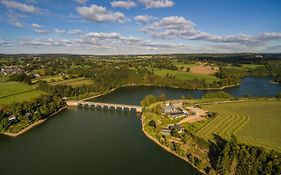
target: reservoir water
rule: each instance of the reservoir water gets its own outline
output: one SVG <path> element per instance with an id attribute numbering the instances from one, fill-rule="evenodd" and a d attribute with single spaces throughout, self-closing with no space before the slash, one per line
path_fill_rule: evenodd
<path id="1" fill-rule="evenodd" d="M 111 103 L 132 104 L 139 105 L 141 100 L 148 94 L 153 94 L 157 96 L 161 94 L 165 94 L 168 99 L 175 99 L 180 98 L 183 96 L 192 96 L 195 98 L 199 98 L 208 92 L 214 92 L 214 90 L 210 91 L 202 90 L 191 90 L 176 88 L 161 87 L 151 86 L 150 87 L 146 86 L 134 86 L 130 87 L 123 87 L 116 90 L 109 94 L 93 99 L 92 101 L 106 102 Z M 257 97 L 271 97 L 276 95 L 281 92 L 281 85 L 273 83 L 271 77 L 246 77 L 241 80 L 240 86 L 224 89 L 218 91 L 224 91 L 229 93 L 233 96 L 238 97 L 248 96 Z"/>
<path id="2" fill-rule="evenodd" d="M 60 175 L 65 174 L 69 175 L 86 174 L 109 175 L 133 175 L 154 174 L 168 175 L 172 174 L 183 175 L 189 175 L 198 174 L 200 173 L 185 162 L 165 151 L 157 145 L 144 136 L 141 130 L 141 123 L 138 114 L 119 111 L 112 111 L 76 108 L 70 108 L 60 113 L 39 126 L 16 138 L 12 138 L 4 136 L 0 136 L 0 175 Z M 178 98 L 184 95 L 191 95 L 198 98 L 207 92 L 159 87 L 124 87 L 104 96 L 94 99 L 97 101 L 128 104 L 139 104 L 141 99 L 146 95 L 151 94 L 159 95 L 164 92 L 168 98 Z M 281 86 L 271 83 L 271 78 L 249 78 L 242 79 L 241 86 L 223 90 L 235 96 L 242 96 L 246 95 L 257 96 L 273 96 L 281 92 Z"/>

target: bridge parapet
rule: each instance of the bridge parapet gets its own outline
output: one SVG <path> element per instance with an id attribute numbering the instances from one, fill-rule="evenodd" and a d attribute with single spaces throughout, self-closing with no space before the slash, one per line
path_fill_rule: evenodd
<path id="1" fill-rule="evenodd" d="M 141 106 L 131 105 L 121 104 L 105 103 L 95 102 L 79 101 L 68 101 L 66 102 L 68 106 L 79 106 L 79 105 L 91 107 L 91 106 L 105 108 L 105 107 L 109 109 L 113 109 L 117 110 L 119 108 L 122 110 L 128 109 L 129 111 L 136 110 L 136 112 L 140 113 L 142 112 L 142 108 Z"/>

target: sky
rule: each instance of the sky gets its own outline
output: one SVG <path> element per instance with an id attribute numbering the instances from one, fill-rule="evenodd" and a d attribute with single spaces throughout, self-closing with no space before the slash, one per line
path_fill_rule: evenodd
<path id="1" fill-rule="evenodd" d="M 178 53 L 238 53 L 242 52 L 267 53 L 281 53 L 281 0 L 275 0 L 120 0 L 6 0 L 0 0 L 0 53 L 12 54 L 21 53 L 52 53 L 108 55 L 117 54 L 155 54 Z"/>

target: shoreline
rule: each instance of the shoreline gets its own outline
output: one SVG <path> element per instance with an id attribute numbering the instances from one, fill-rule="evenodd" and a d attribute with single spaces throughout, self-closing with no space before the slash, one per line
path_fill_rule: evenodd
<path id="1" fill-rule="evenodd" d="M 41 119 L 35 122 L 23 129 L 16 133 L 12 133 L 8 132 L 2 133 L 3 135 L 11 137 L 16 137 L 23 134 L 33 128 L 43 123 L 51 117 L 55 116 L 57 114 L 67 108 L 67 106 L 65 106 L 61 108 L 50 115 L 49 114 L 48 118 L 44 119 Z"/>
<path id="2" fill-rule="evenodd" d="M 173 88 L 177 89 L 192 90 L 199 90 L 203 91 L 214 90 L 223 90 L 223 89 L 235 87 L 240 86 L 240 84 L 237 84 L 225 86 L 218 88 L 195 88 L 193 89 L 183 88 L 175 86 L 158 85 L 150 84 L 128 84 L 126 85 L 122 85 L 118 87 L 112 89 L 106 92 L 92 96 L 88 97 L 78 100 L 79 101 L 85 101 L 97 98 L 98 97 L 109 94 L 120 88 L 125 87 L 142 87 L 140 86 L 149 87 L 160 87 Z"/>
<path id="3" fill-rule="evenodd" d="M 200 169 L 198 168 L 194 165 L 186 158 L 179 155 L 174 152 L 167 147 L 163 145 L 155 138 L 147 133 L 144 128 L 144 123 L 143 119 L 144 117 L 142 114 L 141 120 L 142 130 L 146 137 L 162 148 L 169 153 L 172 154 L 177 157 L 185 161 L 190 165 L 201 173 L 205 175 L 206 175 L 206 173 Z"/>
<path id="4" fill-rule="evenodd" d="M 272 82 L 272 83 L 277 85 L 281 85 L 281 82 L 273 81 Z"/>
<path id="5" fill-rule="evenodd" d="M 119 88 L 121 87 L 116 87 L 118 88 L 114 88 L 108 91 L 109 92 L 100 93 L 102 94 L 97 94 L 93 96 L 88 97 L 78 100 L 79 101 L 85 101 L 96 98 L 101 96 L 106 95 L 118 89 Z"/>

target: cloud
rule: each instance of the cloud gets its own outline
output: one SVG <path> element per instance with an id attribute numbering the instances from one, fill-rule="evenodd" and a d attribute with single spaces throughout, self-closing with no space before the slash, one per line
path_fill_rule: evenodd
<path id="1" fill-rule="evenodd" d="M 136 7 L 136 3 L 132 1 L 113 1 L 112 3 L 111 1 L 111 6 L 114 7 L 119 7 L 127 9 L 129 9 L 133 7 Z"/>
<path id="2" fill-rule="evenodd" d="M 42 25 L 41 25 L 34 23 L 30 26 L 32 26 L 32 28 L 38 28 L 36 29 L 41 28 L 42 28 Z"/>
<path id="3" fill-rule="evenodd" d="M 9 23 L 14 26 L 18 28 L 22 28 L 25 26 L 20 22 L 19 22 L 18 18 L 24 17 L 21 15 L 15 14 L 9 13 L 11 14 L 8 14 L 9 19 Z"/>
<path id="4" fill-rule="evenodd" d="M 250 52 L 258 52 L 262 51 L 265 52 L 269 51 L 274 52 L 280 52 L 280 44 L 274 45 L 275 44 L 269 45 L 267 44 L 263 46 L 245 45 L 238 43 L 226 42 L 228 43 L 205 43 L 201 45 L 172 43 L 171 41 L 150 40 L 131 36 L 125 36 L 116 32 L 91 32 L 87 33 L 82 33 L 71 39 L 44 39 L 32 38 L 20 40 L 12 43 L 8 41 L 0 39 L 0 45 L 4 51 L 10 52 L 5 46 L 13 46 L 18 52 L 20 47 L 25 49 L 20 51 L 27 53 L 33 52 L 38 53 L 48 52 L 49 53 L 55 52 L 60 53 L 66 52 L 64 53 L 97 54 L 131 54 L 160 53 L 215 53 L 227 53 Z M 274 38 L 280 35 L 277 33 L 265 33 L 259 36 L 259 38 Z M 161 23 L 161 25 L 167 25 L 172 28 L 171 24 L 165 23 Z M 174 21 L 174 25 L 179 25 L 179 21 Z M 78 31 L 80 29 L 73 29 Z"/>
<path id="5" fill-rule="evenodd" d="M 92 6 L 86 7 L 77 7 L 77 12 L 83 17 L 91 21 L 100 22 L 124 22 L 125 20 L 125 16 L 123 13 L 117 12 L 113 12 L 108 10 L 104 7 L 102 6 L 98 6 L 94 4 L 90 5 Z"/>
<path id="6" fill-rule="evenodd" d="M 135 16 L 134 19 L 136 21 L 140 23 L 147 23 L 154 17 L 147 15 L 137 15 L 139 16 Z"/>
<path id="7" fill-rule="evenodd" d="M 39 34 L 45 34 L 49 33 L 49 31 L 41 28 L 44 26 L 34 23 L 30 26 L 33 28 L 33 31 Z"/>
<path id="8" fill-rule="evenodd" d="M 163 49 L 177 49 L 186 48 L 189 46 L 178 44 L 169 43 L 155 42 L 152 41 L 130 36 L 124 36 L 119 33 L 114 32 L 110 33 L 96 32 L 90 32 L 82 35 L 77 39 L 67 40 L 58 40 L 60 39 L 55 40 L 50 38 L 51 39 L 28 39 L 22 40 L 17 44 L 28 46 L 26 45 L 35 46 L 54 46 L 65 47 L 65 46 L 73 48 L 89 47 L 104 48 L 109 49 L 116 48 L 125 49 L 131 47 L 142 49 L 154 50 Z"/>
<path id="9" fill-rule="evenodd" d="M 67 44 L 71 44 L 72 42 L 68 40 L 57 40 L 49 39 L 45 40 L 41 39 L 42 40 L 34 39 L 26 39 L 24 40 L 19 42 L 19 44 L 24 45 L 40 46 L 66 46 Z"/>
<path id="10" fill-rule="evenodd" d="M 270 33 L 270 32 L 258 34 L 253 36 L 249 35 L 228 35 L 224 36 L 214 35 L 198 30 L 193 22 L 182 17 L 176 16 L 171 16 L 169 17 L 165 17 L 160 20 L 153 23 L 145 26 L 142 30 L 143 32 L 151 34 L 154 38 L 169 39 L 177 39 L 196 40 L 200 40 L 212 42 L 229 43 L 238 43 L 248 45 L 259 46 L 264 44 L 264 42 L 269 41 L 281 39 L 281 33 Z"/>
<path id="11" fill-rule="evenodd" d="M 120 39 L 121 37 L 121 35 L 120 34 L 115 32 L 111 33 L 94 32 L 89 32 L 91 33 L 87 33 L 86 36 L 100 39 Z"/>
<path id="12" fill-rule="evenodd" d="M 80 29 L 72 29 L 74 30 L 70 30 L 69 29 L 68 34 L 75 35 L 79 35 L 83 33 Z"/>
<path id="13" fill-rule="evenodd" d="M 40 29 L 34 29 L 33 31 L 39 34 L 46 34 L 50 32 L 48 30 Z"/>
<path id="14" fill-rule="evenodd" d="M 65 30 L 56 28 L 52 29 L 55 30 L 53 31 L 60 34 L 65 33 Z"/>
<path id="15" fill-rule="evenodd" d="M 0 46 L 10 46 L 12 43 L 11 42 L 0 38 Z"/>
<path id="16" fill-rule="evenodd" d="M 10 9 L 14 9 L 28 13 L 36 13 L 40 12 L 40 9 L 32 5 L 30 5 L 23 3 L 18 2 L 11 0 L 0 0 L 0 3 L 4 5 L 5 7 Z"/>
<path id="17" fill-rule="evenodd" d="M 143 4 L 146 8 L 162 8 L 171 7 L 175 5 L 175 3 L 173 1 L 169 0 L 139 0 L 139 2 Z"/>
<path id="18" fill-rule="evenodd" d="M 24 26 L 24 25 L 17 21 L 11 21 L 11 24 L 17 27 L 18 28 L 23 28 Z"/>
<path id="19" fill-rule="evenodd" d="M 80 4 L 85 4 L 87 0 L 73 0 L 76 2 Z"/>

